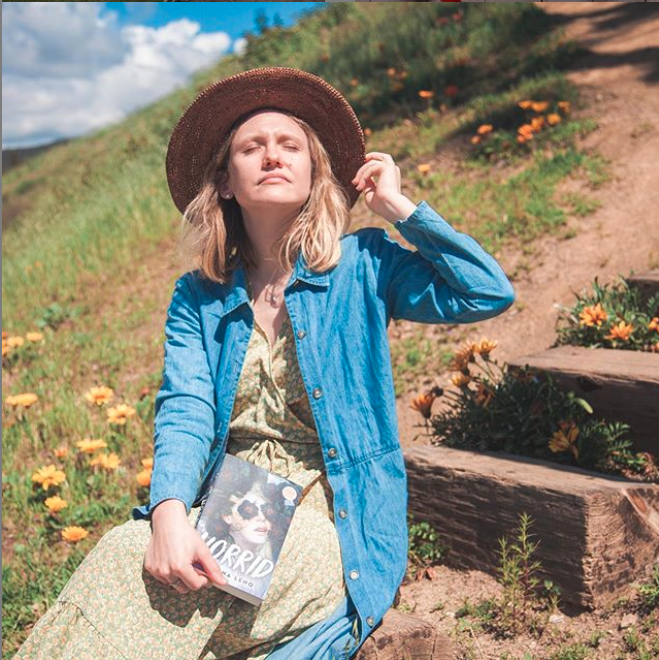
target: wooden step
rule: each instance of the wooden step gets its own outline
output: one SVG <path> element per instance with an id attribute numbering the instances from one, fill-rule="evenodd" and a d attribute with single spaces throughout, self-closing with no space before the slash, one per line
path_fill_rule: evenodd
<path id="1" fill-rule="evenodd" d="M 476 569 L 496 575 L 499 567 L 499 537 L 511 537 L 519 524 L 519 514 L 526 511 L 534 521 L 531 540 L 541 542 L 535 554 L 543 567 L 542 579 L 552 579 L 563 590 L 563 600 L 583 608 L 593 610 L 609 604 L 620 596 L 628 595 L 634 579 L 649 579 L 652 562 L 659 560 L 659 485 L 634 482 L 623 478 L 607 477 L 577 468 L 496 452 L 474 452 L 439 446 L 419 446 L 403 450 L 408 477 L 409 510 L 415 520 L 428 522 L 437 530 L 442 544 L 448 545 L 447 565 Z"/>
<path id="2" fill-rule="evenodd" d="M 384 616 L 381 623 L 372 632 L 354 656 L 355 660 L 455 660 L 456 657 L 452 640 L 445 634 L 438 631 L 434 625 L 410 614 L 400 612 L 391 607 Z"/>
<path id="3" fill-rule="evenodd" d="M 659 456 L 659 353 L 603 348 L 590 348 L 565 345 L 510 360 L 508 364 L 512 372 L 528 365 L 531 369 L 550 373 L 562 388 L 572 390 L 591 405 L 595 416 L 602 417 L 609 421 L 620 421 L 630 424 L 630 437 L 633 441 L 633 448 L 639 451 L 648 451 Z"/>
<path id="4" fill-rule="evenodd" d="M 650 297 L 659 293 L 659 270 L 652 270 L 626 277 L 625 279 L 631 288 L 639 289 L 643 303 L 646 304 Z"/>

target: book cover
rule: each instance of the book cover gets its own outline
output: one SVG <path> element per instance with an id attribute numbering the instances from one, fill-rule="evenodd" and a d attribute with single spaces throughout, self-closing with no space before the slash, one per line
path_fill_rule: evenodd
<path id="1" fill-rule="evenodd" d="M 227 580 L 227 584 L 219 588 L 254 605 L 260 605 L 265 599 L 280 552 L 296 509 L 301 500 L 303 489 L 300 485 L 234 455 L 226 453 L 220 468 L 214 477 L 206 499 L 202 505 L 195 526 Z"/>

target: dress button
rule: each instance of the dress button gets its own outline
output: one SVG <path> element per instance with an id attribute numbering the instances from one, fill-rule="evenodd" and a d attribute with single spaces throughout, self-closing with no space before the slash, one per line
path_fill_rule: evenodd
<path id="1" fill-rule="evenodd" d="M 317 399 L 321 397 L 322 396 L 322 392 L 321 388 L 318 387 L 313 390 L 313 397 Z"/>
<path id="2" fill-rule="evenodd" d="M 334 457 L 337 455 L 337 450 L 333 447 L 328 450 L 328 456 L 333 458 Z"/>
<path id="3" fill-rule="evenodd" d="M 357 570 L 353 570 L 349 573 L 349 577 L 354 580 L 355 578 L 356 580 L 359 576 L 359 572 Z"/>
<path id="4" fill-rule="evenodd" d="M 366 621 L 369 626 L 373 626 L 374 624 L 374 619 L 372 616 L 368 616 L 366 619 Z"/>
<path id="5" fill-rule="evenodd" d="M 298 330 L 297 335 L 298 338 L 301 339 L 305 337 L 306 336 L 306 332 L 303 330 Z"/>
<path id="6" fill-rule="evenodd" d="M 344 519 L 345 518 L 347 517 L 347 511 L 343 509 L 340 509 L 339 512 L 339 517 Z"/>

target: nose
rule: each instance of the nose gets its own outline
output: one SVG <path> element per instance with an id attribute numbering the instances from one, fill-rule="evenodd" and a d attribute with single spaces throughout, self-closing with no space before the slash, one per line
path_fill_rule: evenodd
<path id="1" fill-rule="evenodd" d="M 266 146 L 265 154 L 264 158 L 267 165 L 274 164 L 281 164 L 280 160 L 279 149 L 278 145 L 270 141 Z"/>

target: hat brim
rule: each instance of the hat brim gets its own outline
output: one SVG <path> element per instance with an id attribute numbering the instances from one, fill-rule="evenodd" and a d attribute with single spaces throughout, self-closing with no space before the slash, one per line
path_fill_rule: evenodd
<path id="1" fill-rule="evenodd" d="M 329 156 L 334 175 L 341 184 L 349 200 L 350 209 L 356 203 L 360 193 L 351 182 L 357 171 L 365 163 L 365 145 L 363 131 L 353 109 L 341 93 L 320 77 L 298 69 L 285 67 L 268 67 L 249 70 L 221 80 L 204 89 L 185 111 L 177 123 L 170 138 L 166 158 L 166 171 L 169 188 L 176 206 L 182 214 L 200 190 L 205 169 L 211 157 L 227 133 L 241 117 L 262 107 L 284 110 L 305 121 L 316 131 Z"/>

